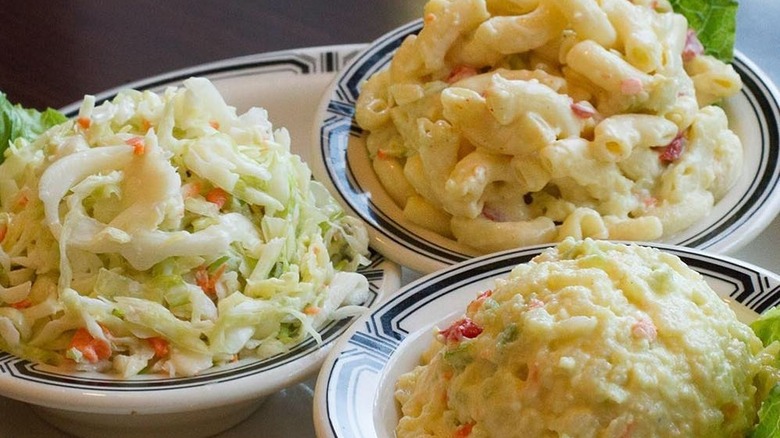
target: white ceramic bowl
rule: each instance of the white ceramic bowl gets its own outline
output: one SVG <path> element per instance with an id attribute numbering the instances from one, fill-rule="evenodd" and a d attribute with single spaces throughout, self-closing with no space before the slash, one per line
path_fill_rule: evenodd
<path id="1" fill-rule="evenodd" d="M 214 369 L 194 377 L 164 378 L 142 375 L 125 381 L 98 374 L 70 374 L 54 368 L 21 360 L 8 354 L 0 354 L 0 395 L 29 403 L 42 419 L 71 434 L 86 437 L 130 437 L 191 438 L 211 436 L 229 428 L 253 413 L 267 396 L 313 376 L 336 340 L 355 319 L 333 322 L 322 329 L 323 345 L 308 339 L 287 353 L 261 360 L 247 360 Z M 305 109 L 281 87 L 293 75 L 307 75 L 307 80 L 295 82 L 301 94 L 318 95 L 337 69 L 358 50 L 357 45 L 260 54 L 202 65 L 149 78 L 122 87 L 158 91 L 192 76 L 207 77 L 213 81 L 227 102 L 243 112 L 251 106 L 266 107 L 273 125 L 286 127 L 291 131 L 293 151 L 308 160 L 306 147 L 313 110 Z M 373 252 L 372 263 L 361 270 L 370 281 L 370 307 L 400 287 L 400 266 Z M 119 88 L 96 95 L 98 100 L 109 99 L 118 92 Z M 61 110 L 73 116 L 81 103 L 77 102 Z"/>
<path id="2" fill-rule="evenodd" d="M 319 120 L 314 136 L 320 140 L 315 145 L 310 164 L 315 175 L 319 180 L 330 183 L 331 190 L 351 212 L 369 225 L 373 245 L 386 256 L 418 271 L 426 273 L 468 259 L 472 251 L 454 241 L 417 226 L 405 219 L 400 208 L 393 202 L 374 174 L 365 145 L 365 134 L 354 120 L 355 104 L 363 83 L 376 72 L 388 66 L 397 48 L 406 37 L 419 32 L 423 23 L 418 20 L 390 32 L 371 43 L 348 67 L 338 73 L 336 79 L 325 93 L 318 112 Z M 689 246 L 727 255 L 749 242 L 767 226 L 780 210 L 780 94 L 770 79 L 745 56 L 737 52 L 733 65 L 742 78 L 745 85 L 741 93 L 727 100 L 723 106 L 730 119 L 731 127 L 742 140 L 745 158 L 741 178 L 728 194 L 716 204 L 711 214 L 695 226 L 663 240 L 664 243 Z"/>
<path id="3" fill-rule="evenodd" d="M 335 340 L 346 331 L 355 318 L 331 322 L 321 329 L 322 345 L 310 337 L 287 352 L 261 360 L 246 359 L 230 365 L 213 368 L 197 376 L 168 378 L 157 375 L 140 375 L 127 380 L 98 373 L 66 372 L 54 367 L 22 360 L 7 353 L 0 354 L 0 395 L 30 403 L 42 418 L 64 431 L 83 437 L 158 437 L 162 438 L 211 436 L 240 422 L 258 408 L 264 397 L 304 380 L 317 372 Z M 400 284 L 400 268 L 375 252 L 371 265 L 360 270 L 369 280 L 370 298 L 366 305 L 373 306 L 398 289 Z"/>
<path id="4" fill-rule="evenodd" d="M 446 327 L 448 322 L 463 314 L 467 305 L 482 291 L 492 288 L 496 278 L 505 277 L 516 264 L 525 263 L 548 246 L 542 246 L 510 251 L 474 258 L 421 278 L 405 287 L 375 310 L 361 318 L 337 344 L 328 356 L 317 379 L 314 403 L 314 419 L 318 438 L 376 437 L 391 438 L 401 414 L 394 397 L 395 384 L 401 374 L 411 371 L 419 362 L 422 352 L 431 344 L 433 327 Z M 702 274 L 710 286 L 725 299 L 730 301 L 742 320 L 749 320 L 765 310 L 780 303 L 780 276 L 730 257 L 714 255 L 691 248 L 660 244 L 646 244 L 676 255 L 694 270 Z"/>

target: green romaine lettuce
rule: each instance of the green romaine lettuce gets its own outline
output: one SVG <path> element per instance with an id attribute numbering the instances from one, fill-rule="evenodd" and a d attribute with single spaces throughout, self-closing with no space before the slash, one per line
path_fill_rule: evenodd
<path id="1" fill-rule="evenodd" d="M 750 438 L 775 438 L 780 437 L 780 385 L 776 385 L 762 404 L 758 414 L 759 420 L 754 430 L 750 435 Z"/>
<path id="2" fill-rule="evenodd" d="M 775 385 L 762 403 L 761 407 L 758 413 L 758 421 L 756 426 L 750 437 L 753 438 L 780 438 L 780 385 Z M 780 341 L 780 307 L 774 307 L 765 312 L 757 319 L 750 324 L 751 328 L 761 341 L 766 346 L 776 341 Z M 776 366 L 780 361 L 780 357 L 775 362 Z"/>
<path id="3" fill-rule="evenodd" d="M 4 153 L 10 143 L 18 138 L 24 138 L 31 141 L 51 127 L 60 124 L 68 119 L 56 109 L 48 108 L 42 112 L 35 109 L 25 108 L 18 104 L 14 105 L 7 99 L 5 94 L 0 91 L 0 164 L 4 159 Z"/>
<path id="4" fill-rule="evenodd" d="M 764 313 L 749 325 L 754 332 L 761 340 L 765 346 L 771 344 L 772 342 L 780 340 L 780 307 L 774 307 Z"/>
<path id="5" fill-rule="evenodd" d="M 736 16 L 738 5 L 737 0 L 669 0 L 675 12 L 682 14 L 689 21 L 689 26 L 695 30 L 698 38 L 704 47 L 706 53 L 726 62 L 730 62 L 733 57 L 736 29 Z"/>

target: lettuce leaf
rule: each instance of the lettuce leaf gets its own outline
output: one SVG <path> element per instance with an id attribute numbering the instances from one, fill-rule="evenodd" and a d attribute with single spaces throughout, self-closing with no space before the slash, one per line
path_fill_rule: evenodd
<path id="1" fill-rule="evenodd" d="M 780 340 L 780 307 L 773 307 L 761 315 L 749 325 L 753 331 L 761 340 L 764 345 L 767 346 L 773 342 Z"/>
<path id="2" fill-rule="evenodd" d="M 776 385 L 764 401 L 758 413 L 759 420 L 754 430 L 750 435 L 750 438 L 775 438 L 780 437 L 780 385 Z"/>
<path id="3" fill-rule="evenodd" d="M 780 384 L 774 386 L 764 401 L 763 401 L 758 413 L 758 421 L 749 438 L 780 438 Z M 765 346 L 780 340 L 780 307 L 774 307 L 765 312 L 750 324 L 751 328 L 760 339 Z M 776 358 L 775 366 L 780 366 L 780 358 Z"/>
<path id="4" fill-rule="evenodd" d="M 736 16 L 738 5 L 737 0 L 669 0 L 675 11 L 686 17 L 690 27 L 696 31 L 699 40 L 705 48 L 705 53 L 726 62 L 730 62 L 733 58 L 736 30 Z"/>
<path id="5" fill-rule="evenodd" d="M 43 111 L 39 111 L 35 109 L 25 108 L 18 104 L 14 105 L 7 99 L 5 94 L 0 91 L 0 164 L 4 159 L 4 153 L 10 143 L 19 138 L 23 138 L 31 141 L 50 128 L 67 120 L 64 115 L 55 109 L 49 108 Z"/>

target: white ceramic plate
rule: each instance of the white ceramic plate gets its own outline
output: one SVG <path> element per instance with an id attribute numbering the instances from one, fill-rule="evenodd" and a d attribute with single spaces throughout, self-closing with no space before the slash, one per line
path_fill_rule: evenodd
<path id="1" fill-rule="evenodd" d="M 217 368 L 195 377 L 118 380 L 97 376 L 62 374 L 55 369 L 21 360 L 7 354 L 0 354 L 0 393 L 8 399 L 0 399 L 0 415 L 4 418 L 27 418 L 25 424 L 14 427 L 14 421 L 0 421 L 0 436 L 28 437 L 37 436 L 58 436 L 56 432 L 29 413 L 29 406 L 10 399 L 31 403 L 42 418 L 65 429 L 84 436 L 125 436 L 139 433 L 139 424 L 148 427 L 143 436 L 173 436 L 212 435 L 246 418 L 258 408 L 260 399 L 270 394 L 267 423 L 288 426 L 278 431 L 283 436 L 299 436 L 310 430 L 311 383 L 299 383 L 316 373 L 335 339 L 345 331 L 352 319 L 329 324 L 321 331 L 325 345 L 308 340 L 287 353 L 259 361 L 243 361 L 227 367 Z M 204 76 L 212 80 L 228 102 L 242 112 L 252 106 L 266 107 L 274 127 L 286 126 L 291 132 L 293 151 L 306 157 L 314 108 L 306 104 L 318 98 L 336 70 L 342 67 L 361 46 L 337 46 L 305 49 L 244 57 L 200 66 L 129 84 L 97 95 L 98 102 L 110 98 L 121 88 L 149 89 L 158 91 L 192 76 Z M 400 282 L 400 267 L 374 252 L 371 265 L 362 270 L 369 280 L 371 296 L 369 306 L 398 289 Z M 305 403 L 305 421 L 284 422 L 279 419 L 294 412 L 282 402 L 293 394 Z M 239 430 L 225 432 L 219 436 L 255 436 Z M 75 103 L 61 110 L 73 116 L 79 104 Z M 271 409 L 275 407 L 280 410 L 275 415 Z M 277 431 L 267 431 L 268 437 Z"/>
<path id="2" fill-rule="evenodd" d="M 516 264 L 525 263 L 548 246 L 538 246 L 474 258 L 424 277 L 408 285 L 378 308 L 355 323 L 329 354 L 317 379 L 314 402 L 315 429 L 319 438 L 358 437 L 392 438 L 399 414 L 393 395 L 396 380 L 400 375 L 413 369 L 423 352 L 430 344 L 432 326 L 445 327 L 447 322 L 462 314 L 470 301 L 483 291 L 492 288 L 496 278 L 505 277 Z M 693 269 L 703 275 L 710 286 L 724 298 L 742 304 L 734 306 L 744 321 L 780 302 L 780 276 L 758 267 L 726 256 L 709 255 L 697 249 L 661 244 L 648 244 L 678 256 Z"/>
<path id="3" fill-rule="evenodd" d="M 337 78 L 323 97 L 318 114 L 319 122 L 314 134 L 319 140 L 310 163 L 315 174 L 321 181 L 330 181 L 332 190 L 351 211 L 369 224 L 373 245 L 386 256 L 421 272 L 429 272 L 469 258 L 469 250 L 456 242 L 419 227 L 404 219 L 402 212 L 388 196 L 373 172 L 365 146 L 365 134 L 353 119 L 355 104 L 362 85 L 370 76 L 388 65 L 396 49 L 407 35 L 418 33 L 422 21 L 416 21 L 380 37 L 355 59 L 354 63 L 338 74 Z M 742 140 L 745 150 L 742 176 L 735 187 L 715 207 L 711 215 L 703 220 L 700 224 L 668 238 L 663 242 L 704 249 L 718 253 L 731 253 L 750 241 L 768 225 L 780 210 L 780 189 L 777 182 L 780 177 L 780 94 L 769 78 L 741 53 L 737 53 L 733 64 L 745 83 L 742 93 L 725 101 L 724 107 L 731 121 L 731 127 Z"/>

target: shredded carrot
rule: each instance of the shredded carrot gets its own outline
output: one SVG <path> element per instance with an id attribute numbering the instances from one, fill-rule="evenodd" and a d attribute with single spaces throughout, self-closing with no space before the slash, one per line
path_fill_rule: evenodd
<path id="1" fill-rule="evenodd" d="M 220 126 L 220 124 L 218 121 L 214 120 L 213 120 L 209 122 L 210 126 L 216 130 L 219 130 Z"/>
<path id="2" fill-rule="evenodd" d="M 213 274 L 209 274 L 207 268 L 204 266 L 200 266 L 195 273 L 195 279 L 197 284 L 208 296 L 216 296 L 216 284 L 228 266 L 224 263 L 217 268 Z"/>
<path id="3" fill-rule="evenodd" d="M 125 141 L 125 143 L 133 147 L 133 153 L 136 155 L 143 155 L 145 151 L 145 144 L 143 138 L 139 137 L 133 137 Z"/>
<path id="4" fill-rule="evenodd" d="M 146 119 L 142 119 L 141 123 L 142 131 L 144 132 L 148 131 L 151 127 L 152 126 L 150 121 Z"/>
<path id="5" fill-rule="evenodd" d="M 76 331 L 70 342 L 69 348 L 74 348 L 81 352 L 84 358 L 91 363 L 95 363 L 101 360 L 108 359 L 111 355 L 111 348 L 107 341 L 100 339 L 94 338 L 87 329 L 82 327 Z"/>
<path id="6" fill-rule="evenodd" d="M 309 305 L 303 309 L 303 312 L 307 315 L 314 315 L 318 314 L 321 310 L 318 306 Z"/>
<path id="7" fill-rule="evenodd" d="M 78 117 L 77 119 L 77 123 L 81 128 L 86 130 L 87 129 L 91 126 L 91 119 L 87 117 Z"/>
<path id="8" fill-rule="evenodd" d="M 0 242 L 2 242 L 7 234 L 8 230 L 8 228 L 7 224 L 2 224 L 4 225 L 0 226 Z"/>
<path id="9" fill-rule="evenodd" d="M 32 306 L 32 302 L 28 299 L 23 299 L 23 300 L 13 303 L 10 304 L 12 308 L 19 309 L 23 309 L 28 308 Z"/>
<path id="10" fill-rule="evenodd" d="M 218 187 L 216 187 L 208 192 L 206 195 L 206 200 L 213 203 L 217 205 L 219 209 L 222 209 L 227 202 L 230 195 L 224 190 Z"/>
<path id="11" fill-rule="evenodd" d="M 185 199 L 193 197 L 199 194 L 201 189 L 200 183 L 196 182 L 187 183 L 182 186 L 182 195 Z"/>
<path id="12" fill-rule="evenodd" d="M 198 286 L 208 295 L 214 294 L 214 291 L 210 284 L 211 283 L 207 269 L 203 265 L 195 271 L 195 279 Z"/>
<path id="13" fill-rule="evenodd" d="M 154 351 L 156 358 L 161 358 L 167 356 L 169 352 L 169 342 L 165 339 L 161 337 L 151 337 L 146 340 L 150 344 Z"/>

